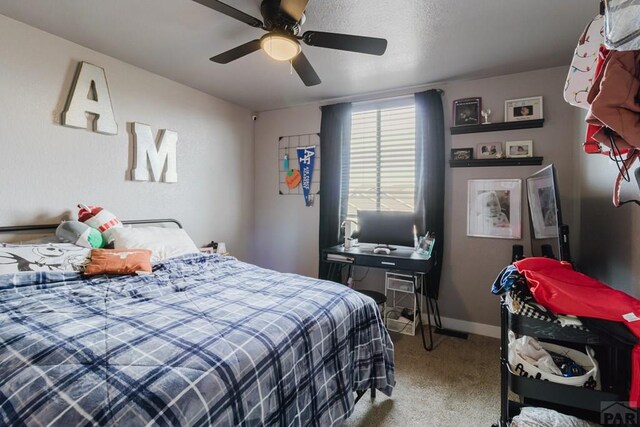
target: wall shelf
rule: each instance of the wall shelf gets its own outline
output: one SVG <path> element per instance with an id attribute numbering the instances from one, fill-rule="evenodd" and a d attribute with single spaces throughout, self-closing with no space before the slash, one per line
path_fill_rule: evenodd
<path id="1" fill-rule="evenodd" d="M 485 159 L 454 160 L 449 160 L 450 167 L 484 167 L 507 166 L 522 166 L 541 165 L 543 161 L 543 157 L 529 157 L 525 158 L 507 158 Z"/>
<path id="2" fill-rule="evenodd" d="M 537 120 L 532 120 L 508 122 L 504 122 L 484 124 L 475 125 L 457 126 L 450 127 L 450 131 L 452 135 L 474 133 L 513 130 L 535 128 L 543 127 L 544 119 L 539 119 Z"/>

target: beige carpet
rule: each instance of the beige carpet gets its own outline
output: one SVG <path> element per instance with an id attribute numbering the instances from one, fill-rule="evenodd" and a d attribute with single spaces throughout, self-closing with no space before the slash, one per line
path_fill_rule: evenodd
<path id="1" fill-rule="evenodd" d="M 489 427 L 499 419 L 499 340 L 480 336 L 472 335 L 466 340 L 434 334 L 436 346 L 432 352 L 425 352 L 419 334 L 414 337 L 392 333 L 391 336 L 395 346 L 396 386 L 390 399 L 378 391 L 376 399 L 372 402 L 369 394 L 365 395 L 356 405 L 354 414 L 344 423 L 344 427 L 367 426 L 387 426 L 400 427 L 423 426 L 435 427 L 460 426 Z"/>

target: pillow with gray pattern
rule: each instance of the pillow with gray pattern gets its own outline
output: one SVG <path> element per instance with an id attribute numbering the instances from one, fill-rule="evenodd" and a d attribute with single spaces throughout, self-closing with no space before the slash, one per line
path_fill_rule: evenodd
<path id="1" fill-rule="evenodd" d="M 0 274 L 9 274 L 23 272 L 52 271 L 68 271 L 83 272 L 84 266 L 90 262 L 91 250 L 68 243 L 53 243 L 45 244 L 23 245 L 0 243 Z"/>

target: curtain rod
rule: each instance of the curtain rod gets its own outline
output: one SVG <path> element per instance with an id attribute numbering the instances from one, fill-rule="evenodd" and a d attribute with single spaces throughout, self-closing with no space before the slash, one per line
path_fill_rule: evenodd
<path id="1" fill-rule="evenodd" d="M 399 100 L 412 97 L 416 93 L 411 93 L 409 94 L 401 95 L 389 97 L 375 98 L 368 99 L 359 101 L 353 101 L 352 103 L 354 106 L 357 105 L 370 103 L 390 101 Z M 444 95 L 444 90 L 440 89 L 432 89 L 437 91 L 440 95 Z M 426 89 L 429 90 L 431 89 Z"/>
<path id="2" fill-rule="evenodd" d="M 444 94 L 444 90 L 439 88 L 433 87 L 439 84 L 444 84 L 442 83 L 437 83 L 433 85 L 419 85 L 383 91 L 359 94 L 330 99 L 326 99 L 318 102 L 317 105 L 321 107 L 322 106 L 345 102 L 357 103 L 369 101 L 382 100 L 406 97 L 414 95 L 415 93 L 422 92 L 432 89 L 436 90 L 442 95 Z M 390 96 L 385 96 L 385 94 L 390 94 Z M 395 95 L 398 93 L 402 93 L 399 95 Z"/>

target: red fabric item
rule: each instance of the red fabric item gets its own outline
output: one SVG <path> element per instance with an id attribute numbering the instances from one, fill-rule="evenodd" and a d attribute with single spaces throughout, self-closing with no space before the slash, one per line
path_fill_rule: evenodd
<path id="1" fill-rule="evenodd" d="M 602 129 L 602 125 L 588 123 L 587 128 L 585 142 L 583 146 L 584 151 L 589 154 L 600 153 L 606 154 L 609 152 L 604 153 L 600 146 L 600 143 L 593 136 Z M 598 52 L 598 56 L 594 74 L 594 78 L 597 78 L 600 74 L 602 70 L 604 62 L 610 51 L 603 45 L 601 45 Z"/>
<path id="2" fill-rule="evenodd" d="M 524 275 L 531 291 L 537 302 L 557 313 L 596 318 L 624 323 L 636 337 L 640 338 L 640 321 L 631 322 L 626 320 L 623 315 L 633 313 L 640 318 L 640 300 L 636 299 L 621 291 L 613 289 L 607 285 L 583 274 L 576 272 L 569 263 L 563 262 L 548 258 L 533 257 L 521 260 L 514 263 L 520 273 Z M 640 345 L 635 345 L 632 352 L 632 380 L 629 400 L 631 406 L 637 408 L 640 401 Z"/>

